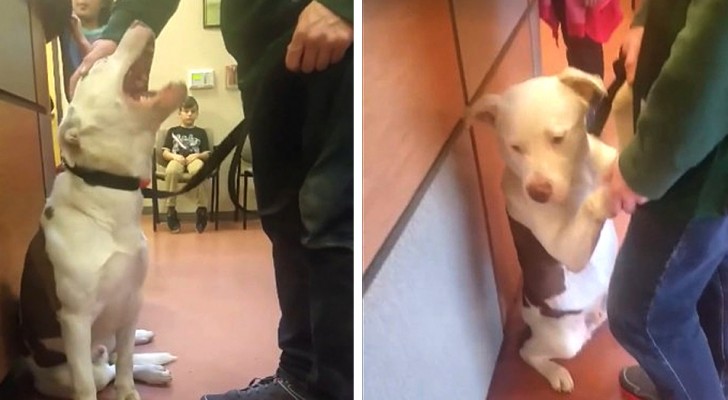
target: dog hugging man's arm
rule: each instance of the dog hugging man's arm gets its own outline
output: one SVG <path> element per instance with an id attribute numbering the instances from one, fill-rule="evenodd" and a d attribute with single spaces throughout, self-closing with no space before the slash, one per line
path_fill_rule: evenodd
<path id="1" fill-rule="evenodd" d="M 535 78 L 511 87 L 501 95 L 488 94 L 474 103 L 468 111 L 468 117 L 486 122 L 494 128 L 498 136 L 499 149 L 506 164 L 502 185 L 506 197 L 508 214 L 517 221 L 528 227 L 550 255 L 561 262 L 572 272 L 577 272 L 586 267 L 592 255 L 607 217 L 604 202 L 604 191 L 601 187 L 601 178 L 617 155 L 615 150 L 586 132 L 584 116 L 590 99 L 596 94 L 604 95 L 605 89 L 601 79 L 573 68 L 567 68 L 558 75 Z"/>

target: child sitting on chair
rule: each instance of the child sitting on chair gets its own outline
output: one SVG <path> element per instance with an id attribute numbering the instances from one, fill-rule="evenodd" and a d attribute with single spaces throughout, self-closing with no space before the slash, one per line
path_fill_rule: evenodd
<path id="1" fill-rule="evenodd" d="M 165 179 L 168 185 L 168 191 L 172 192 L 179 190 L 181 177 L 186 172 L 193 176 L 202 168 L 210 153 L 210 147 L 207 134 L 204 129 L 195 126 L 195 121 L 199 114 L 199 106 L 194 97 L 188 96 L 178 111 L 182 125 L 169 128 L 162 149 L 162 156 L 167 162 Z M 196 215 L 196 231 L 202 234 L 207 224 L 207 193 L 204 183 L 191 191 L 196 197 L 197 206 Z M 171 232 L 176 233 L 180 232 L 180 224 L 176 210 L 176 197 L 168 197 L 167 202 L 167 224 Z"/>

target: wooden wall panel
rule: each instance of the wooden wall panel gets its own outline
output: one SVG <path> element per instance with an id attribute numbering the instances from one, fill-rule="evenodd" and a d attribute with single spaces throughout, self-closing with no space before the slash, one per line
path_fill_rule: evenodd
<path id="1" fill-rule="evenodd" d="M 0 56 L 3 60 L 0 64 L 0 89 L 34 102 L 36 101 L 35 72 L 33 61 L 34 54 L 32 37 L 28 34 L 30 23 L 30 12 L 26 0 L 3 0 L 3 4 L 0 10 Z M 11 63 L 6 61 L 12 59 Z"/>
<path id="2" fill-rule="evenodd" d="M 44 35 L 35 10 L 35 3 L 22 0 L 0 1 L 0 34 L 0 122 L 0 148 L 5 150 L 0 158 L 0 382 L 5 377 L 18 350 L 16 339 L 16 326 L 17 297 L 26 248 L 37 228 L 47 189 L 52 183 L 54 175 L 52 142 L 49 115 L 43 112 L 49 109 L 49 100 Z"/>
<path id="3" fill-rule="evenodd" d="M 363 266 L 367 267 L 407 205 L 463 112 L 464 102 L 448 0 L 367 0 L 363 5 L 363 235 Z"/>
<path id="4" fill-rule="evenodd" d="M 505 166 L 498 152 L 495 133 L 491 127 L 477 122 L 473 127 L 473 135 L 481 176 L 490 242 L 502 316 L 504 320 L 520 293 L 521 274 L 505 210 L 505 200 L 500 187 L 501 175 Z M 512 44 L 502 62 L 497 68 L 496 73 L 486 87 L 486 93 L 500 93 L 509 86 L 527 79 L 533 76 L 533 55 L 531 43 L 531 27 L 526 19 L 519 29 Z"/>
<path id="5" fill-rule="evenodd" d="M 13 341 L 14 335 L 16 302 L 26 247 L 38 227 L 39 217 L 45 200 L 38 125 L 38 118 L 35 112 L 0 100 L 0 121 L 4 121 L 0 128 L 0 148 L 7 149 L 0 158 L 0 382 L 7 371 L 12 355 L 18 350 Z"/>
<path id="6" fill-rule="evenodd" d="M 473 95 L 485 76 L 487 71 L 493 64 L 498 54 L 515 28 L 519 20 L 528 6 L 528 1 L 522 0 L 453 0 L 455 19 L 466 87 L 467 98 L 472 99 Z"/>

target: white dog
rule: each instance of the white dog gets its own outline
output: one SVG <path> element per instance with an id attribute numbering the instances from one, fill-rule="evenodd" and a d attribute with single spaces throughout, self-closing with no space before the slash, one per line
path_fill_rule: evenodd
<path id="1" fill-rule="evenodd" d="M 602 177 L 616 156 L 616 151 L 586 132 L 585 117 L 588 102 L 594 94 L 606 92 L 600 79 L 572 68 L 568 68 L 557 76 L 537 77 L 512 87 L 501 95 L 485 95 L 469 109 L 471 116 L 491 124 L 497 132 L 500 152 L 506 163 L 502 184 L 516 248 L 523 272 L 523 318 L 530 328 L 531 336 L 519 350 L 522 358 L 544 376 L 555 390 L 566 392 L 573 390 L 574 384 L 569 372 L 551 359 L 567 359 L 576 355 L 595 330 L 606 319 L 605 298 L 616 255 L 618 244 L 614 227 L 604 208 L 604 193 L 600 186 Z"/>
<path id="2" fill-rule="evenodd" d="M 25 360 L 34 377 L 36 389 L 47 395 L 70 397 L 76 400 L 96 400 L 97 392 L 115 378 L 117 398 L 121 400 L 136 400 L 140 398 L 134 386 L 134 378 L 151 383 L 164 383 L 172 379 L 163 365 L 176 359 L 168 353 L 133 354 L 134 343 L 151 341 L 151 332 L 135 330 L 142 299 L 141 289 L 147 271 L 147 245 L 140 224 L 142 200 L 138 185 L 149 178 L 155 133 L 164 119 L 182 103 L 187 92 L 184 84 L 171 84 L 151 97 L 132 96 L 123 90 L 123 83 L 131 66 L 143 53 L 155 36 L 148 27 L 136 22 L 126 33 L 112 56 L 98 62 L 79 83 L 68 111 L 59 129 L 59 140 L 67 171 L 58 175 L 42 216 L 39 231 L 29 246 L 21 286 L 21 334 L 27 348 Z M 109 353 L 115 360 L 115 365 L 109 365 Z"/>

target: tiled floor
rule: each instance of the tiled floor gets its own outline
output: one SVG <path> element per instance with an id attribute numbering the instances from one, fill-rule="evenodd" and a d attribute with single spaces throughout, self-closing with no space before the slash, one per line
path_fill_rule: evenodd
<path id="1" fill-rule="evenodd" d="M 486 400 L 543 400 L 558 399 L 581 400 L 619 400 L 617 377 L 618 372 L 622 367 L 633 363 L 632 359 L 615 341 L 606 325 L 602 326 L 577 357 L 561 362 L 571 373 L 575 381 L 575 391 L 569 395 L 558 394 L 551 389 L 546 380 L 521 360 L 518 354 L 518 350 L 526 332 L 526 328 L 519 315 L 512 315 L 505 329 L 506 335 L 488 395 Z M 558 48 L 551 36 L 551 32 L 541 24 L 542 64 L 544 74 L 555 74 L 567 65 L 562 40 Z M 622 25 L 605 48 L 605 80 L 607 85 L 614 79 L 611 64 L 617 57 L 621 39 L 631 19 L 630 1 L 622 0 L 622 5 L 626 15 Z M 616 146 L 614 127 L 612 121 L 608 121 L 604 134 L 606 142 Z M 629 218 L 622 216 L 616 222 L 619 237 L 622 238 Z"/>
<path id="2" fill-rule="evenodd" d="M 144 400 L 198 400 L 203 393 L 218 392 L 247 385 L 252 378 L 266 376 L 273 372 L 277 364 L 276 328 L 279 317 L 269 244 L 257 221 L 252 221 L 244 232 L 240 223 L 223 222 L 217 232 L 210 226 L 204 234 L 196 234 L 193 223 L 183 223 L 183 233 L 175 235 L 168 233 L 162 224 L 158 232 L 152 233 L 150 218 L 144 217 L 145 231 L 149 240 L 150 266 L 144 290 L 145 300 L 138 327 L 156 332 L 154 343 L 137 347 L 137 352 L 156 351 L 169 351 L 180 358 L 168 367 L 173 375 L 173 382 L 167 387 L 137 386 Z M 112 387 L 98 395 L 103 400 L 115 399 Z M 27 393 L 21 400 L 35 400 L 40 398 Z"/>

